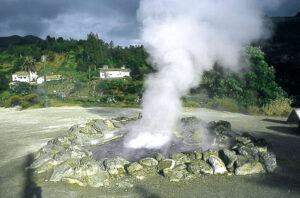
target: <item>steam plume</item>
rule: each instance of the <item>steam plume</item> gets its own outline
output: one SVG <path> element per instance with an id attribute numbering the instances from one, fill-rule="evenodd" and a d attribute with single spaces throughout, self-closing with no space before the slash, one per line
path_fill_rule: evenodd
<path id="1" fill-rule="evenodd" d="M 138 19 L 142 25 L 142 33 L 141 37 L 144 44 L 150 55 L 149 62 L 159 71 L 147 78 L 146 85 L 146 89 L 143 99 L 143 118 L 131 128 L 131 134 L 127 140 L 126 146 L 133 148 L 158 148 L 169 142 L 171 134 L 182 111 L 181 97 L 185 95 L 190 89 L 198 84 L 200 80 L 202 72 L 212 68 L 214 63 L 218 62 L 225 67 L 238 68 L 240 55 L 245 46 L 251 42 L 264 36 L 265 31 L 262 16 L 261 7 L 256 0 L 141 0 L 138 12 Z"/>

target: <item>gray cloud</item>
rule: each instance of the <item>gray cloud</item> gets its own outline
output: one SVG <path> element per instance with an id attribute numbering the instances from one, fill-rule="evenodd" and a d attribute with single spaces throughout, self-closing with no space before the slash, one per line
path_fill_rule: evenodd
<path id="1" fill-rule="evenodd" d="M 116 44 L 125 45 L 137 43 L 139 38 L 139 26 L 136 19 L 136 11 L 139 5 L 139 0 L 89 0 L 85 1 L 79 0 L 0 0 L 0 36 L 7 36 L 16 34 L 21 35 L 25 35 L 32 34 L 44 38 L 48 35 L 55 36 L 62 36 L 66 38 L 85 39 L 87 34 L 90 32 L 98 33 L 100 37 L 107 41 L 114 40 Z M 294 15 L 300 10 L 300 0 L 284 0 L 279 8 L 272 10 L 266 10 L 267 14 L 272 16 L 283 15 L 289 16 Z"/>

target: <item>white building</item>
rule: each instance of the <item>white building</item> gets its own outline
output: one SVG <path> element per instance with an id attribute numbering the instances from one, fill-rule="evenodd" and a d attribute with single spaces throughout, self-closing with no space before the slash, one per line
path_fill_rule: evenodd
<path id="1" fill-rule="evenodd" d="M 36 72 L 29 72 L 31 73 L 24 71 L 20 71 L 15 73 L 12 75 L 12 81 L 15 82 L 27 82 L 27 83 L 37 80 L 38 76 Z"/>
<path id="2" fill-rule="evenodd" d="M 62 79 L 61 75 L 53 75 L 49 76 L 46 76 L 47 83 L 48 81 L 61 80 Z M 39 77 L 37 80 L 37 84 L 42 84 L 44 81 L 44 77 Z"/>
<path id="3" fill-rule="evenodd" d="M 130 69 L 126 69 L 124 66 L 120 68 L 108 68 L 108 66 L 106 65 L 104 65 L 103 68 L 100 68 L 100 79 L 108 79 L 119 78 L 123 78 L 127 76 L 130 77 Z"/>

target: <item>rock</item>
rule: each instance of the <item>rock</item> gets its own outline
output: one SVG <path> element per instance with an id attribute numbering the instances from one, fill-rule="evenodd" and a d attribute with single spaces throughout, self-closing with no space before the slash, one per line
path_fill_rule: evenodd
<path id="1" fill-rule="evenodd" d="M 75 168 L 74 174 L 75 174 L 73 178 L 75 178 L 84 183 L 86 182 L 89 186 L 94 187 L 98 187 L 103 186 L 108 184 L 109 180 L 109 175 L 107 171 L 103 170 L 104 169 L 100 166 L 98 165 L 100 164 L 91 157 L 85 157 L 80 160 L 80 165 Z"/>
<path id="2" fill-rule="evenodd" d="M 149 157 L 145 158 L 144 158 L 140 160 L 139 159 L 139 163 L 144 166 L 152 167 L 153 166 L 157 166 L 158 165 L 158 161 L 156 159 Z"/>
<path id="3" fill-rule="evenodd" d="M 168 177 L 170 181 L 174 182 L 178 182 L 182 179 L 186 178 L 188 175 L 188 173 L 186 169 L 186 165 L 185 164 L 181 164 L 181 165 L 174 167 L 176 168 L 170 169 L 163 169 L 163 172 L 164 176 Z"/>
<path id="4" fill-rule="evenodd" d="M 248 160 L 245 156 L 241 155 L 237 155 L 237 160 L 235 162 L 236 167 L 240 167 L 249 162 L 249 158 Z"/>
<path id="5" fill-rule="evenodd" d="M 35 168 L 34 172 L 38 174 L 44 173 L 47 172 L 51 172 L 56 166 L 60 164 L 61 163 L 59 163 L 56 161 L 52 159 L 50 159 L 40 166 L 36 168 Z"/>
<path id="6" fill-rule="evenodd" d="M 207 151 L 203 152 L 202 156 L 203 154 L 203 159 L 204 161 L 208 161 L 208 160 L 211 155 L 218 157 L 218 151 L 214 149 L 208 149 Z"/>
<path id="7" fill-rule="evenodd" d="M 190 162 L 196 159 L 196 157 L 194 151 L 191 151 L 187 152 L 182 153 L 187 156 L 188 160 L 188 162 Z M 202 157 L 202 154 L 201 155 Z"/>
<path id="8" fill-rule="evenodd" d="M 76 184 L 80 186 L 85 187 L 88 185 L 87 182 L 79 180 L 80 179 L 72 178 L 62 178 L 62 180 L 60 180 L 71 184 Z"/>
<path id="9" fill-rule="evenodd" d="M 222 160 L 218 157 L 213 155 L 210 155 L 208 162 L 209 160 L 209 162 L 212 166 L 214 173 L 215 174 L 222 174 L 227 173 L 227 170 L 225 165 Z"/>
<path id="10" fill-rule="evenodd" d="M 238 149 L 238 153 L 244 156 L 248 159 L 253 159 L 257 161 L 259 160 L 259 155 L 257 154 L 259 154 L 258 150 L 253 148 L 254 147 L 242 146 L 239 148 Z"/>
<path id="11" fill-rule="evenodd" d="M 42 155 L 47 153 L 51 153 L 49 154 L 54 155 L 59 152 L 63 150 L 69 146 L 65 147 L 60 145 L 56 145 L 52 143 L 54 142 L 50 140 L 51 141 L 48 141 L 47 145 L 43 147 L 34 155 L 34 159 L 36 160 L 38 158 Z"/>
<path id="12" fill-rule="evenodd" d="M 276 157 L 274 153 L 268 152 L 264 153 L 261 153 L 260 155 L 260 159 L 259 159 L 262 164 L 263 162 L 263 164 L 268 172 L 274 172 L 275 168 L 276 170 L 277 164 Z"/>
<path id="13" fill-rule="evenodd" d="M 126 172 L 124 168 L 124 165 L 129 164 L 129 162 L 122 158 L 118 157 L 115 158 L 107 159 L 104 161 L 104 164 L 109 174 L 113 176 L 121 176 Z"/>
<path id="14" fill-rule="evenodd" d="M 165 156 L 163 154 L 159 153 L 155 153 L 154 156 L 154 158 L 158 161 L 164 160 L 165 158 Z"/>
<path id="15" fill-rule="evenodd" d="M 249 143 L 251 143 L 251 139 L 247 137 L 238 136 L 240 137 L 236 137 L 236 141 L 245 145 Z"/>
<path id="16" fill-rule="evenodd" d="M 62 178 L 67 177 L 73 177 L 74 175 L 74 171 L 73 167 L 72 167 L 67 163 L 63 163 L 55 167 L 51 176 L 49 180 L 50 181 L 57 182 L 62 180 Z"/>
<path id="17" fill-rule="evenodd" d="M 129 174 L 133 174 L 135 172 L 139 171 L 143 169 L 143 166 L 141 165 L 137 162 L 132 162 L 134 163 L 129 164 L 126 168 Z"/>
<path id="18" fill-rule="evenodd" d="M 91 155 L 91 154 L 86 151 L 83 151 L 83 148 L 77 145 L 73 145 L 66 149 L 61 151 L 56 154 L 55 154 L 53 158 L 58 162 L 60 163 L 69 159 L 74 158 L 82 158 Z"/>
<path id="19" fill-rule="evenodd" d="M 175 164 L 176 166 L 182 164 L 191 162 L 191 159 L 186 155 L 182 153 L 175 153 L 177 154 L 172 154 L 171 157 L 174 161 L 175 159 Z"/>
<path id="20" fill-rule="evenodd" d="M 47 161 L 52 160 L 53 154 L 51 153 L 46 152 L 48 153 L 44 153 L 37 158 L 31 165 L 30 168 L 35 169 L 41 166 L 47 162 Z"/>
<path id="21" fill-rule="evenodd" d="M 67 136 L 60 136 L 50 141 L 50 142 L 56 145 L 65 146 L 69 146 L 71 145 L 71 141 L 69 140 Z"/>
<path id="22" fill-rule="evenodd" d="M 195 156 L 195 159 L 202 159 L 202 152 L 203 152 L 202 148 L 199 148 L 193 151 Z"/>
<path id="23" fill-rule="evenodd" d="M 236 167 L 235 174 L 238 175 L 248 175 L 253 174 L 264 173 L 264 169 L 261 163 L 256 161 L 254 161 L 252 162 L 246 163 L 243 165 L 237 168 Z"/>
<path id="24" fill-rule="evenodd" d="M 159 171 L 162 171 L 164 169 L 173 169 L 175 166 L 175 160 L 171 159 L 165 159 L 161 161 L 160 161 L 157 167 L 158 172 Z"/>
<path id="25" fill-rule="evenodd" d="M 198 160 L 191 162 L 188 166 L 187 170 L 193 174 L 201 174 L 199 173 L 206 174 L 213 174 L 213 170 L 211 166 L 203 160 Z"/>
<path id="26" fill-rule="evenodd" d="M 233 170 L 235 161 L 237 160 L 237 156 L 235 152 L 236 151 L 231 151 L 227 149 L 224 149 L 219 151 L 219 156 L 222 160 L 228 169 Z"/>
<path id="27" fill-rule="evenodd" d="M 114 126 L 112 122 L 108 120 L 104 120 L 98 119 L 97 120 L 93 120 L 90 124 L 97 132 L 102 134 L 109 130 L 114 129 Z"/>
<path id="28" fill-rule="evenodd" d="M 214 131 L 214 133 L 218 135 L 219 134 L 225 131 L 231 131 L 231 126 L 230 122 L 225 121 L 221 120 L 217 122 L 214 122 L 216 121 L 210 122 L 207 124 L 207 128 L 212 129 L 210 130 Z"/>
<path id="29" fill-rule="evenodd" d="M 259 156 L 263 153 L 266 153 L 267 151 L 267 146 L 255 146 L 251 144 L 249 144 L 245 146 L 244 145 L 239 147 L 237 150 L 238 150 L 238 153 L 244 156 L 249 159 L 253 159 L 257 161 L 259 160 Z"/>
<path id="30" fill-rule="evenodd" d="M 91 157 L 85 157 L 80 160 L 80 165 L 75 168 L 75 175 L 80 178 L 85 176 L 89 176 L 96 175 L 100 170 L 99 164 Z"/>

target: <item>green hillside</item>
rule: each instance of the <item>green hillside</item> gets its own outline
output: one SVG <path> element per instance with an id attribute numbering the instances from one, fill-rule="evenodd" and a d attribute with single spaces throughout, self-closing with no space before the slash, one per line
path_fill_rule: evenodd
<path id="1" fill-rule="evenodd" d="M 43 105 L 44 85 L 24 84 L 11 86 L 7 85 L 11 82 L 11 75 L 17 71 L 26 70 L 36 71 L 39 76 L 43 76 L 43 65 L 41 61 L 41 55 L 47 55 L 46 65 L 47 75 L 61 75 L 63 79 L 59 81 L 48 82 L 48 93 L 51 105 L 57 106 L 62 105 L 104 105 L 135 106 L 140 105 L 143 89 L 143 82 L 146 75 L 155 71 L 147 62 L 148 55 L 143 46 L 133 46 L 123 47 L 114 45 L 113 41 L 108 43 L 99 38 L 97 34 L 89 33 L 86 40 L 80 40 L 57 38 L 49 36 L 44 40 L 31 36 L 22 37 L 14 36 L 0 38 L 1 51 L 0 56 L 0 105 L 5 106 L 21 105 L 25 103 Z M 244 51 L 250 61 L 250 70 L 243 70 L 239 72 L 228 71 L 216 64 L 212 70 L 205 72 L 198 87 L 192 89 L 189 95 L 183 98 L 184 105 L 190 107 L 206 107 L 224 110 L 252 113 L 261 113 L 273 115 L 287 115 L 291 109 L 290 105 L 292 101 L 296 107 L 299 103 L 299 90 L 297 86 L 299 82 L 299 44 L 299 30 L 300 16 L 285 18 L 271 18 L 274 22 L 274 34 L 272 38 L 259 44 L 263 48 L 249 47 Z M 131 70 L 131 78 L 110 80 L 99 80 L 99 70 L 103 65 L 107 65 L 111 68 L 118 68 L 125 66 Z M 23 98 L 31 94 L 35 95 L 28 98 Z"/>

